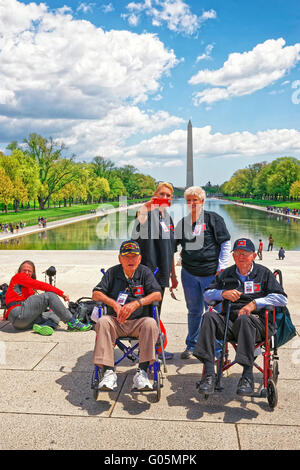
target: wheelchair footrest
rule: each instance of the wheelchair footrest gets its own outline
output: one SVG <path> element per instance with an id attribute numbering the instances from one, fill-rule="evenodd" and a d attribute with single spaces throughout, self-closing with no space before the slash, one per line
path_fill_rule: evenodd
<path id="1" fill-rule="evenodd" d="M 138 389 L 134 387 L 134 388 L 131 389 L 131 392 L 135 393 L 140 392 L 151 392 L 156 391 L 156 388 L 152 387 L 154 388 L 149 388 L 149 387 L 141 389 Z"/>

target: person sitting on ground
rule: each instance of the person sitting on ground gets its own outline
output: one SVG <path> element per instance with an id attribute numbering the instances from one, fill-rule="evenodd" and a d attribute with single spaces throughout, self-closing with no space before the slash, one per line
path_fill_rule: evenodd
<path id="1" fill-rule="evenodd" d="M 285 306 L 287 302 L 287 296 L 271 271 L 267 268 L 253 262 L 256 256 L 254 244 L 248 239 L 237 239 L 233 247 L 233 257 L 235 264 L 227 268 L 223 272 L 219 273 L 205 292 L 205 298 L 208 303 L 215 301 L 223 301 L 221 315 L 212 309 L 205 312 L 197 343 L 193 353 L 205 366 L 205 373 L 198 389 L 200 393 L 208 394 L 213 393 L 216 380 L 214 368 L 214 355 L 216 338 L 223 341 L 225 328 L 225 318 L 229 300 L 231 304 L 227 341 L 237 341 L 236 362 L 243 366 L 243 373 L 237 388 L 237 394 L 247 396 L 252 395 L 254 390 L 253 370 L 255 344 L 265 339 L 265 327 L 264 306 Z M 237 289 L 224 290 L 225 280 L 240 280 L 241 286 Z M 269 321 L 269 335 L 273 335 L 275 331 L 274 323 Z"/>
<path id="2" fill-rule="evenodd" d="M 278 256 L 279 260 L 283 260 L 285 257 L 285 249 L 284 251 L 283 247 L 281 247 L 278 253 Z"/>
<path id="3" fill-rule="evenodd" d="M 36 268 L 32 261 L 26 260 L 20 266 L 17 273 L 12 277 L 6 293 L 6 307 L 5 318 L 11 322 L 15 329 L 20 330 L 24 330 L 32 328 L 35 332 L 45 336 L 51 335 L 57 327 L 60 320 L 67 324 L 70 331 L 87 331 L 91 329 L 91 325 L 85 325 L 73 317 L 71 313 L 64 305 L 59 297 L 62 297 L 64 301 L 69 302 L 69 297 L 63 291 L 45 282 L 38 281 L 36 278 Z M 35 296 L 36 290 L 41 290 L 45 292 Z"/>
<path id="4" fill-rule="evenodd" d="M 155 347 L 158 337 L 158 326 L 149 309 L 144 307 L 155 301 L 162 301 L 161 289 L 152 272 L 149 268 L 141 264 L 141 253 L 139 245 L 130 240 L 121 243 L 119 254 L 119 264 L 112 267 L 105 273 L 101 281 L 93 290 L 92 299 L 107 304 L 107 315 L 102 316 L 95 325 L 96 337 L 93 360 L 94 364 L 103 369 L 104 375 L 99 384 L 99 390 L 106 390 L 111 391 L 117 389 L 117 376 L 114 369 L 114 346 L 117 338 L 121 336 L 131 336 L 139 338 L 139 367 L 133 379 L 134 387 L 139 390 L 145 390 L 153 388 L 148 378 L 147 372 L 148 366 L 155 361 Z"/>

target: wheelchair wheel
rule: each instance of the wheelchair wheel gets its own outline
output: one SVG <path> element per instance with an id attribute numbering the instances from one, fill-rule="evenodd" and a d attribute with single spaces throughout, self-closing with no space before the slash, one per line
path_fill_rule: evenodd
<path id="1" fill-rule="evenodd" d="M 91 387 L 93 391 L 93 396 L 96 401 L 97 401 L 99 394 L 99 388 L 98 390 L 99 383 L 100 381 L 98 376 L 98 378 L 96 381 L 95 376 L 95 370 L 93 371 Z"/>
<path id="2" fill-rule="evenodd" d="M 267 384 L 267 398 L 270 408 L 273 409 L 275 408 L 278 402 L 278 394 L 276 386 L 276 384 L 273 378 L 269 378 Z"/>
<path id="3" fill-rule="evenodd" d="M 278 362 L 279 361 L 275 360 L 273 362 L 273 368 L 272 366 L 273 374 L 273 379 L 275 383 L 276 384 L 277 384 L 279 372 L 279 367 Z"/>
<path id="4" fill-rule="evenodd" d="M 156 390 L 156 401 L 159 402 L 161 397 L 161 389 L 163 386 L 163 379 L 162 372 L 159 370 L 157 373 L 157 381 L 154 386 L 154 387 Z"/>

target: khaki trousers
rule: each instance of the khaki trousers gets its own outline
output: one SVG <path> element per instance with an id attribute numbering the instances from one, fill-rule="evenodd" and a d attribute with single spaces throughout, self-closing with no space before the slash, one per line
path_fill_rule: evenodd
<path id="1" fill-rule="evenodd" d="M 139 363 L 148 362 L 152 363 L 155 359 L 155 345 L 159 335 L 157 323 L 153 318 L 145 317 L 133 320 L 127 320 L 123 323 L 120 324 L 115 317 L 107 315 L 100 317 L 95 327 L 96 339 L 93 361 L 95 365 L 102 366 L 114 367 L 114 347 L 117 338 L 123 336 L 131 336 L 139 339 Z"/>

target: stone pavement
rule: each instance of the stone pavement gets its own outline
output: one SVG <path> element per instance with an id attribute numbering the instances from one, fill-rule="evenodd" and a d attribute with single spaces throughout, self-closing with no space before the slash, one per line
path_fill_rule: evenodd
<path id="1" fill-rule="evenodd" d="M 96 403 L 90 387 L 92 368 L 92 353 L 95 337 L 94 332 L 80 333 L 67 332 L 63 324 L 51 337 L 43 337 L 30 331 L 16 332 L 7 321 L 0 321 L 0 449 L 96 449 L 115 450 L 150 449 L 181 450 L 224 449 L 228 450 L 265 449 L 300 449 L 300 390 L 300 324 L 299 299 L 300 277 L 300 252 L 288 252 L 285 261 L 277 261 L 277 252 L 264 253 L 263 263 L 271 269 L 280 268 L 283 274 L 284 286 L 289 297 L 289 308 L 299 335 L 279 350 L 280 375 L 278 382 L 279 402 L 274 411 L 270 410 L 266 398 L 237 397 L 235 391 L 240 372 L 240 366 L 234 366 L 223 380 L 225 390 L 205 400 L 196 392 L 195 383 L 199 378 L 201 371 L 200 363 L 195 359 L 184 361 L 180 359 L 180 353 L 184 350 L 187 327 L 186 308 L 181 284 L 177 292 L 178 301 L 173 300 L 168 291 L 163 304 L 162 319 L 167 329 L 168 341 L 167 350 L 176 354 L 173 360 L 168 363 L 160 402 L 155 403 L 155 393 L 131 394 L 131 383 L 135 368 L 126 359 L 118 368 L 118 389 L 115 393 L 101 392 Z M 22 261 L 29 258 L 35 262 L 39 281 L 44 279 L 43 271 L 53 264 L 57 270 L 56 285 L 69 294 L 72 300 L 91 295 L 91 291 L 101 277 L 100 268 L 107 268 L 118 262 L 116 251 L 3 251 L 0 254 L 0 283 L 8 282 Z M 262 374 L 256 373 L 256 387 L 260 387 Z M 179 277 L 181 267 L 176 267 Z"/>

